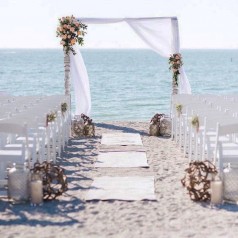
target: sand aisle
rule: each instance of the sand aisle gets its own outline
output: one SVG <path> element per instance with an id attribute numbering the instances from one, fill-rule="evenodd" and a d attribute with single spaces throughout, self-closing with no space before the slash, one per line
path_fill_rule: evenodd
<path id="1" fill-rule="evenodd" d="M 0 238 L 31 238 L 42 237 L 46 238 L 61 237 L 77 238 L 98 237 L 146 237 L 150 238 L 169 237 L 237 237 L 238 231 L 238 206 L 230 205 L 223 205 L 220 210 L 210 209 L 208 205 L 192 202 L 181 185 L 180 180 L 183 176 L 188 161 L 170 139 L 151 137 L 147 135 L 149 123 L 135 122 L 115 122 L 111 123 L 98 123 L 96 129 L 97 135 L 96 139 L 71 140 L 68 148 L 64 156 L 59 163 L 65 167 L 69 182 L 69 191 L 57 201 L 45 203 L 42 207 L 31 207 L 27 204 L 14 206 L 2 201 L 0 203 Z M 95 176 L 114 176 L 114 174 L 124 176 L 155 176 L 155 188 L 157 201 L 135 201 L 131 202 L 121 201 L 102 201 L 84 202 L 85 195 Z M 140 133 L 149 163 L 150 168 L 104 168 L 95 168 L 94 164 L 97 158 L 101 133 L 119 132 Z"/>

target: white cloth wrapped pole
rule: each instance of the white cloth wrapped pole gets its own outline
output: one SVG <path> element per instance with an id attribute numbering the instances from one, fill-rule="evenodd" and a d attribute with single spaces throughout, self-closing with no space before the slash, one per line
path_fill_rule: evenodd
<path id="1" fill-rule="evenodd" d="M 176 19 L 171 19 L 172 37 L 173 41 L 171 45 L 172 47 L 172 53 L 180 53 L 180 44 L 179 31 L 178 20 Z M 179 78 L 179 83 L 178 87 L 179 91 L 179 94 L 191 94 L 191 87 L 189 81 L 185 72 L 184 67 L 181 67 L 179 70 L 180 73 Z"/>
<path id="2" fill-rule="evenodd" d="M 83 59 L 78 46 L 74 46 L 74 49 L 77 55 L 72 55 L 74 54 L 70 53 L 70 70 L 72 82 L 74 86 L 75 96 L 75 101 L 76 109 L 75 114 L 77 115 L 81 115 L 81 113 L 86 114 L 84 115 L 90 116 L 91 112 L 91 97 L 90 88 L 87 70 L 84 63 Z"/>

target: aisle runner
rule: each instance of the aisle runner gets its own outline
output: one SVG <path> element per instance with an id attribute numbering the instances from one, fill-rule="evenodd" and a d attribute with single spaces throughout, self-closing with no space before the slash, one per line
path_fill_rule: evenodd
<path id="1" fill-rule="evenodd" d="M 152 176 L 141 177 L 137 176 L 129 177 L 110 177 L 107 176 L 103 177 L 96 177 L 93 182 L 89 191 L 86 196 L 86 201 L 93 200 L 124 200 L 128 201 L 141 200 L 156 200 L 154 192 L 154 177 Z"/>
<path id="2" fill-rule="evenodd" d="M 145 148 L 144 147 L 140 145 L 141 146 L 133 145 L 126 146 L 120 145 L 101 145 L 99 148 L 99 152 L 124 152 L 128 151 L 129 153 L 129 151 L 134 152 L 145 152 Z"/>
<path id="3" fill-rule="evenodd" d="M 104 176 L 102 177 L 96 177 L 93 182 L 87 194 L 85 199 L 86 201 L 93 200 L 125 200 L 129 201 L 138 200 L 156 200 L 154 192 L 154 176 L 124 176 L 122 177 L 118 176 L 112 177 Z M 97 162 L 95 163 L 95 167 L 121 168 L 142 167 L 149 167 L 147 161 L 146 154 L 139 134 L 125 133 L 118 133 L 112 134 L 103 134 L 101 142 L 102 145 L 99 153 Z"/>
<path id="4" fill-rule="evenodd" d="M 95 164 L 95 167 L 149 167 L 147 161 L 146 155 L 145 152 L 109 152 L 105 153 L 101 153 L 98 155 L 98 159 Z"/>
<path id="5" fill-rule="evenodd" d="M 101 143 L 103 145 L 127 145 L 125 146 L 132 145 L 143 145 L 141 139 L 140 134 L 136 133 L 104 133 L 106 134 L 102 134 L 102 138 Z"/>

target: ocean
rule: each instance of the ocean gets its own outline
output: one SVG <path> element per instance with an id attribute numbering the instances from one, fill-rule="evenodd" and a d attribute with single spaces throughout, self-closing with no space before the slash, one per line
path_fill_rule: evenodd
<path id="1" fill-rule="evenodd" d="M 117 121 L 122 120 L 149 121 L 152 116 L 156 113 L 169 113 L 171 90 L 171 73 L 168 69 L 168 59 L 163 58 L 149 49 L 83 49 L 82 54 L 88 71 L 90 82 L 92 101 L 92 113 L 91 117 L 96 121 Z M 64 76 L 63 53 L 61 49 L 0 49 L 0 91 L 4 91 L 14 95 L 41 95 L 64 94 Z M 209 93 L 214 94 L 238 94 L 238 50 L 183 50 L 182 52 L 184 67 L 192 87 L 192 92 L 195 94 Z M 74 109 L 74 97 L 72 91 L 72 103 Z"/>

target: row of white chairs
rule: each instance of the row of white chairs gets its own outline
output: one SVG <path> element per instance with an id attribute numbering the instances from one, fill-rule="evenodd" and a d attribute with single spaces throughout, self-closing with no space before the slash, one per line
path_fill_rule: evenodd
<path id="1" fill-rule="evenodd" d="M 213 161 L 222 173 L 224 164 L 229 163 L 238 163 L 238 139 L 237 135 L 238 131 L 238 97 L 236 96 L 197 95 L 180 95 L 174 95 L 172 101 L 172 110 L 171 114 L 172 118 L 172 137 L 178 145 L 183 151 L 185 156 L 189 157 L 189 161 L 194 160 L 205 160 L 207 159 Z M 199 125 L 197 128 L 193 126 L 191 122 L 195 117 L 199 120 Z M 181 114 L 177 109 L 179 104 L 182 109 Z"/>
<path id="2" fill-rule="evenodd" d="M 18 99 L 1 101 L 2 106 L 7 104 L 9 107 L 3 107 L 5 113 L 2 113 L 0 117 L 0 180 L 4 181 L 6 177 L 6 169 L 14 163 L 21 164 L 27 162 L 29 167 L 32 168 L 35 162 L 52 161 L 56 162 L 56 156 L 60 155 L 70 136 L 71 117 L 70 108 L 70 98 L 63 95 L 56 95 L 54 96 L 46 96 L 41 98 L 37 97 L 22 97 Z M 56 117 L 52 122 L 47 123 L 47 113 L 55 113 Z M 61 110 L 62 103 L 67 103 L 68 107 L 67 111 L 63 113 Z M 23 102 L 26 106 L 22 106 Z M 13 111 L 12 108 L 16 108 Z"/>

